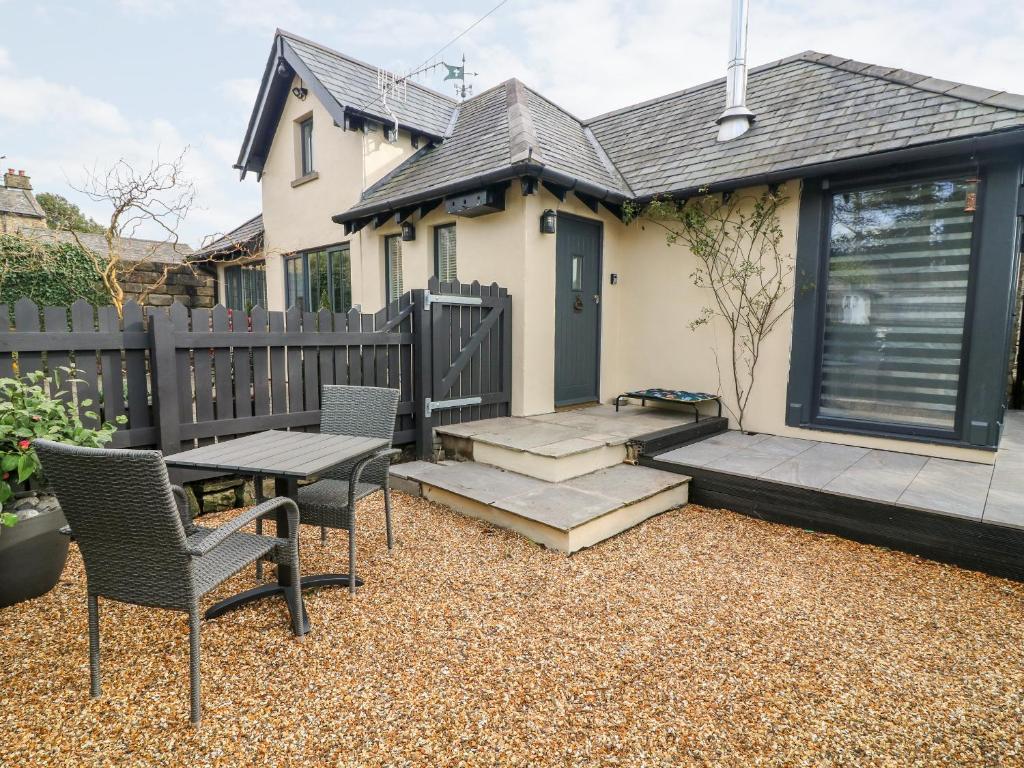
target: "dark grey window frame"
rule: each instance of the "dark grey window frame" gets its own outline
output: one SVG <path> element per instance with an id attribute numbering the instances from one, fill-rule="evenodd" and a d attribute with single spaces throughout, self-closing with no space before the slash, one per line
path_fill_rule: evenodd
<path id="1" fill-rule="evenodd" d="M 260 260 L 241 264 L 229 264 L 224 267 L 225 294 L 224 303 L 227 308 L 242 311 L 248 311 L 245 307 L 246 302 L 253 306 L 259 306 L 266 308 L 267 301 L 266 282 L 266 270 L 265 261 Z M 259 279 L 250 278 L 246 281 L 245 272 L 263 272 Z M 257 301 L 245 301 L 253 297 L 246 295 L 254 288 L 260 294 Z M 233 298 L 239 299 L 241 306 L 234 306 Z M 237 292 L 237 296 L 231 295 Z"/>
<path id="2" fill-rule="evenodd" d="M 313 117 L 309 116 L 299 122 L 300 158 L 300 177 L 308 176 L 314 172 L 312 139 L 313 133 Z"/>
<path id="3" fill-rule="evenodd" d="M 785 424 L 794 427 L 990 449 L 997 447 L 1007 400 L 1007 386 L 1013 306 L 1021 243 L 1022 156 L 1004 154 L 878 169 L 844 177 L 804 179 L 801 195 L 795 276 L 795 295 L 792 346 Z M 978 205 L 975 219 L 966 313 L 964 346 L 955 428 L 949 432 L 900 424 L 822 418 L 817 416 L 828 265 L 831 194 L 838 189 L 901 183 L 966 173 L 979 175 Z"/>
<path id="4" fill-rule="evenodd" d="M 336 291 L 334 279 L 334 271 L 331 258 L 333 254 L 339 254 L 347 253 L 349 260 L 349 278 L 351 282 L 351 254 L 350 245 L 347 241 L 308 250 L 285 256 L 283 260 L 285 284 L 285 303 L 287 304 L 292 291 L 292 279 L 289 266 L 298 261 L 301 265 L 301 278 L 303 282 L 303 301 L 300 308 L 304 311 L 309 311 L 309 307 L 305 304 L 310 300 L 311 284 L 309 258 L 311 254 L 324 253 L 328 254 L 328 293 L 332 306 L 327 308 L 334 312 L 346 312 L 351 308 L 352 284 L 349 285 L 348 295 L 350 300 L 350 307 L 333 307 Z M 317 310 L 324 308 L 319 306 Z"/>

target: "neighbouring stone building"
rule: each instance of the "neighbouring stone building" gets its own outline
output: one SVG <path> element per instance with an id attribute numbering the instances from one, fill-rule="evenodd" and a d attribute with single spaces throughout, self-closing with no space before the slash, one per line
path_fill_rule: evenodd
<path id="1" fill-rule="evenodd" d="M 186 244 L 133 238 L 122 238 L 119 243 L 119 254 L 124 266 L 122 284 L 126 299 L 153 306 L 167 306 L 177 301 L 188 307 L 212 307 L 216 300 L 215 267 L 189 260 L 194 250 Z M 51 229 L 47 226 L 45 213 L 33 194 L 30 177 L 19 171 L 10 168 L 4 175 L 4 184 L 0 191 L 0 233 L 14 234 L 40 242 L 78 243 L 103 258 L 109 258 L 109 249 L 104 235 Z"/>
<path id="2" fill-rule="evenodd" d="M 3 177 L 3 185 L 0 189 L 0 234 L 14 233 L 23 227 L 46 228 L 45 214 L 32 192 L 30 178 L 21 171 L 9 168 Z"/>

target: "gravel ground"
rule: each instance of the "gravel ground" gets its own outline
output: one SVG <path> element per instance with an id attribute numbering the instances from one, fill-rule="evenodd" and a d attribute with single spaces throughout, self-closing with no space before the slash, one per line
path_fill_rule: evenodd
<path id="1" fill-rule="evenodd" d="M 1024 765 L 1024 586 L 895 552 L 693 506 L 666 514 L 570 559 L 418 499 L 396 494 L 398 546 L 390 558 L 385 551 L 380 499 L 364 501 L 359 545 L 366 585 L 353 600 L 338 588 L 306 594 L 313 631 L 304 641 L 291 638 L 282 604 L 267 601 L 207 623 L 203 631 L 204 722 L 198 730 L 187 725 L 187 623 L 184 615 L 101 602 L 104 699 L 89 700 L 84 574 L 74 550 L 62 583 L 46 597 L 0 612 L 0 766 L 436 766 L 447 765 L 998 766 Z M 305 532 L 305 572 L 340 570 L 346 537 L 335 532 L 326 551 L 312 529 Z M 212 597 L 223 596 L 253 584 L 251 568 Z"/>

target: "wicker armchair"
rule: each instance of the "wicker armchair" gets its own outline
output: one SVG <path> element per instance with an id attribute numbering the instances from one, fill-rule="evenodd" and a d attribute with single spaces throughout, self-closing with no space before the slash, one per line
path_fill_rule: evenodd
<path id="1" fill-rule="evenodd" d="M 354 593 L 356 587 L 355 512 L 356 502 L 380 489 L 384 492 L 386 537 L 389 552 L 394 546 L 389 483 L 389 469 L 391 457 L 401 452 L 391 448 L 381 450 L 368 457 L 343 463 L 326 472 L 323 478 L 298 490 L 298 502 L 301 523 L 321 527 L 321 541 L 326 541 L 326 528 L 348 530 L 350 591 Z M 400 393 L 396 389 L 362 386 L 324 385 L 321 394 L 321 433 L 376 437 L 392 440 Z"/>
<path id="2" fill-rule="evenodd" d="M 34 446 L 83 557 L 87 577 L 90 659 L 90 690 L 92 697 L 100 697 L 98 597 L 139 605 L 183 611 L 189 615 L 191 720 L 197 724 L 201 718 L 199 654 L 200 598 L 231 576 L 261 557 L 293 568 L 295 603 L 301 606 L 298 549 L 298 511 L 293 501 L 284 497 L 268 500 L 215 530 L 193 525 L 183 490 L 171 485 L 159 451 L 92 449 L 36 439 Z M 283 506 L 288 507 L 291 535 L 287 540 L 240 532 L 242 527 Z M 295 634 L 302 634 L 301 615 L 293 616 Z"/>

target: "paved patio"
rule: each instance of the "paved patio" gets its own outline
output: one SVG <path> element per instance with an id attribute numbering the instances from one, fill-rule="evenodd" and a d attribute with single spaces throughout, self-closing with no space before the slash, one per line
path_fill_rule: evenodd
<path id="1" fill-rule="evenodd" d="M 1024 412 L 1009 412 L 995 466 L 763 434 L 747 435 L 735 431 L 722 434 L 658 455 L 660 461 L 760 478 L 963 517 L 995 524 L 1024 527 Z"/>

